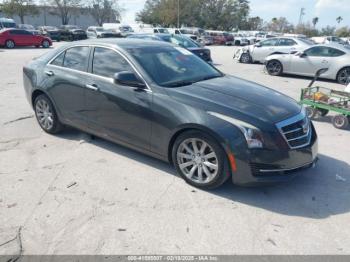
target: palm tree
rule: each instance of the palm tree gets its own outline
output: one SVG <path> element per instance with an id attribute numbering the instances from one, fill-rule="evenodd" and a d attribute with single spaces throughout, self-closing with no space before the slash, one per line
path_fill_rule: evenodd
<path id="1" fill-rule="evenodd" d="M 319 17 L 315 17 L 312 19 L 312 23 L 315 29 L 317 23 L 319 22 Z"/>
<path id="2" fill-rule="evenodd" d="M 340 15 L 339 17 L 336 18 L 336 20 L 338 23 L 339 25 L 343 19 Z"/>

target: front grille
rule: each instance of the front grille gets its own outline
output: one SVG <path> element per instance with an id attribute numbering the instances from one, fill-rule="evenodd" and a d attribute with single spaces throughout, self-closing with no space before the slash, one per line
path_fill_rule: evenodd
<path id="1" fill-rule="evenodd" d="M 295 149 L 307 146 L 310 143 L 312 130 L 311 128 L 310 121 L 305 115 L 304 113 L 300 113 L 300 114 L 296 116 L 281 122 L 277 124 L 277 126 L 282 135 L 291 149 Z"/>

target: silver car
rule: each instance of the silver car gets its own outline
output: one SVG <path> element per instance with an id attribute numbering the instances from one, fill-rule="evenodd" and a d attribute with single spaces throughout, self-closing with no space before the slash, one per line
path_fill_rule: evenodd
<path id="1" fill-rule="evenodd" d="M 314 76 L 317 71 L 322 68 L 328 68 L 328 71 L 322 74 L 322 78 L 335 80 L 339 83 L 346 84 L 350 75 L 350 47 L 341 45 L 317 45 L 305 49 L 300 52 L 293 54 L 286 54 L 272 55 L 266 58 L 266 66 L 267 72 L 271 75 L 291 74 L 305 76 Z"/>
<path id="2" fill-rule="evenodd" d="M 282 37 L 274 37 L 276 38 L 271 38 L 257 43 L 253 45 L 245 46 L 247 47 L 240 48 L 235 52 L 234 59 L 235 59 L 242 63 L 252 63 L 256 62 L 263 63 L 268 56 L 274 54 L 288 54 L 292 52 L 297 52 L 304 49 L 309 46 L 313 45 L 313 42 L 309 40 L 304 38 Z"/>

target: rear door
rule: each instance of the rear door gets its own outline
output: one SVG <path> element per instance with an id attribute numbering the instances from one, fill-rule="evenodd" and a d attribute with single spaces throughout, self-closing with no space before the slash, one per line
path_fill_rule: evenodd
<path id="1" fill-rule="evenodd" d="M 277 44 L 277 46 L 275 52 L 280 52 L 286 54 L 288 54 L 292 52 L 292 51 L 296 51 L 297 42 L 292 39 L 286 38 L 280 38 Z"/>
<path id="2" fill-rule="evenodd" d="M 113 80 L 114 74 L 123 71 L 136 72 L 128 61 L 118 52 L 112 49 L 101 47 L 95 47 L 93 52 L 89 71 L 92 75 L 88 78 L 88 85 L 86 91 L 86 109 L 84 113 L 85 118 L 89 121 L 89 128 L 105 137 L 120 141 L 146 150 L 150 150 L 151 125 L 152 111 L 151 107 L 152 97 L 152 92 L 148 89 L 138 89 L 134 87 L 118 85 Z"/>
<path id="3" fill-rule="evenodd" d="M 44 85 L 49 87 L 48 92 L 56 107 L 61 117 L 63 117 L 65 121 L 76 127 L 85 127 L 87 123 L 84 118 L 85 104 L 85 92 L 87 81 L 87 72 L 90 53 L 90 46 L 75 46 L 77 47 L 72 47 L 66 50 L 59 55 L 48 64 L 45 69 L 46 78 L 47 83 Z"/>

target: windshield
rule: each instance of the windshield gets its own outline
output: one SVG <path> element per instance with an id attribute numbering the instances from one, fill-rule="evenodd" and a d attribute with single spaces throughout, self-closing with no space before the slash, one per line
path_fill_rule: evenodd
<path id="1" fill-rule="evenodd" d="M 165 46 L 161 47 L 150 47 L 130 48 L 128 51 L 158 85 L 166 87 L 176 87 L 180 86 L 191 85 L 192 83 L 222 76 L 222 74 L 217 70 L 192 53 L 185 49 L 178 47 Z"/>
<path id="2" fill-rule="evenodd" d="M 194 41 L 187 37 L 175 35 L 170 38 L 170 42 L 174 44 L 178 45 L 185 48 L 194 48 L 199 47 L 199 44 L 196 44 Z"/>
<path id="3" fill-rule="evenodd" d="M 315 44 L 313 40 L 306 38 L 298 38 L 298 40 L 306 44 L 311 45 Z"/>

